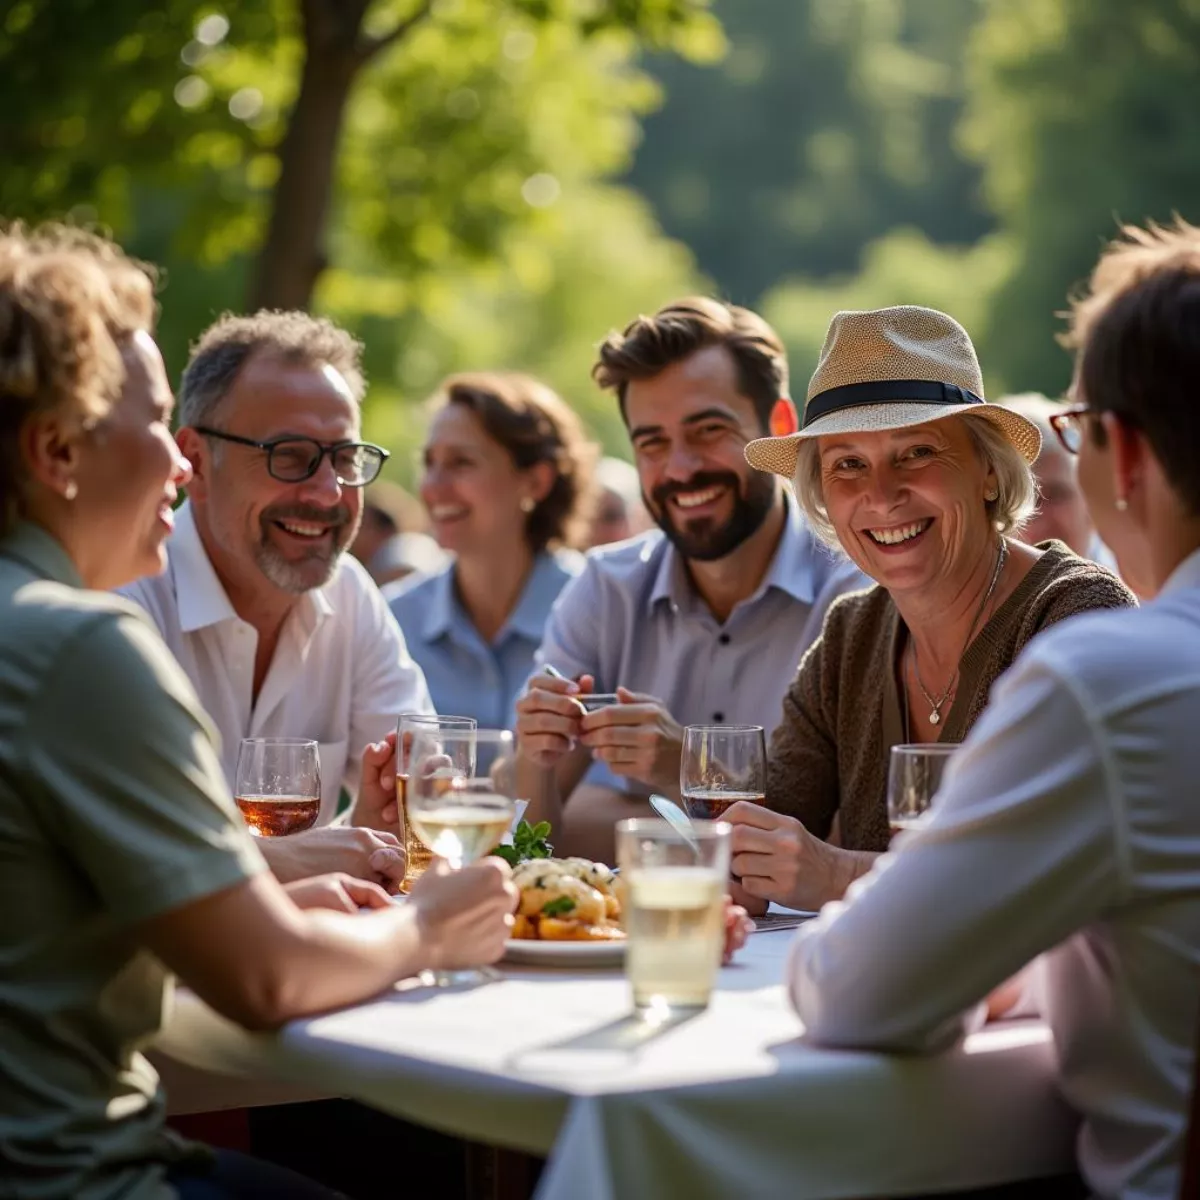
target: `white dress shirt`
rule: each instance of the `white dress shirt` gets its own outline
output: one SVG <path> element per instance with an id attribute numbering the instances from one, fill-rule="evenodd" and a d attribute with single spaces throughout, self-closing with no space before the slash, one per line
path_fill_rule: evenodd
<path id="1" fill-rule="evenodd" d="M 168 566 L 161 575 L 145 578 L 120 590 L 147 611 L 195 688 L 220 733 L 222 766 L 232 791 L 240 740 L 249 737 L 304 737 L 318 741 L 323 795 L 318 824 L 326 824 L 335 816 L 341 788 L 357 794 L 363 748 L 395 728 L 398 715 L 406 711 L 433 711 L 423 674 L 410 657 L 401 632 L 374 582 L 349 554 L 342 555 L 332 581 L 303 595 L 286 621 L 256 702 L 252 697 L 257 630 L 237 616 L 202 544 L 189 503 L 177 511 L 175 532 L 168 545 Z"/>
<path id="2" fill-rule="evenodd" d="M 1022 965 L 1042 954 L 1044 1011 L 1055 1037 L 1062 1093 L 1083 1117 L 1077 1158 L 1094 1194 L 1131 1200 L 1169 1200 L 1177 1192 L 1200 1001 L 1200 550 L 1180 564 L 1157 599 L 1138 610 L 1080 615 L 1036 637 L 993 691 L 992 701 L 950 766 L 929 827 L 901 837 L 870 873 L 799 935 L 789 965 L 791 997 L 812 1038 L 831 1045 L 903 1050 L 941 1047 L 962 1031 L 965 1013 Z"/>

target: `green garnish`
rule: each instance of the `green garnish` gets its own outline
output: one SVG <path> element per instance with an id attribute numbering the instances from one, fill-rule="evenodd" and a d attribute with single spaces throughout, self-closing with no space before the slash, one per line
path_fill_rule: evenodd
<path id="1" fill-rule="evenodd" d="M 563 896 L 548 902 L 542 907 L 541 912 L 543 916 L 553 917 L 566 915 L 576 909 L 576 902 L 568 896 Z"/>
<path id="2" fill-rule="evenodd" d="M 522 862 L 534 859 L 542 859 L 551 857 L 553 848 L 546 840 L 551 831 L 551 823 L 543 820 L 532 827 L 526 820 L 521 820 L 514 832 L 512 845 L 502 845 L 495 847 L 491 853 L 502 858 L 514 867 Z"/>

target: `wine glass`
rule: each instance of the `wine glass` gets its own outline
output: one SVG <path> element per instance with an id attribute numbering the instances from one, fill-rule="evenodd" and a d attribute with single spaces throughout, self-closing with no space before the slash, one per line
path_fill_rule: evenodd
<path id="1" fill-rule="evenodd" d="M 685 809 L 692 820 L 717 819 L 735 802 L 743 800 L 761 804 L 765 797 L 766 761 L 764 727 L 748 725 L 688 725 L 685 730 L 680 769 L 680 789 Z"/>
<path id="2" fill-rule="evenodd" d="M 946 766 L 952 754 L 959 748 L 954 744 L 902 744 L 891 747 L 887 805 L 890 829 L 893 835 L 903 830 L 917 828 L 926 822 L 936 794 L 941 784 Z"/>
<path id="3" fill-rule="evenodd" d="M 499 844 L 512 823 L 517 807 L 514 783 L 514 737 L 510 730 L 415 730 L 410 747 L 407 809 L 410 827 L 431 854 L 443 858 L 454 871 L 481 858 Z M 497 977 L 496 972 L 473 968 L 464 970 L 435 972 L 432 981 L 439 986 L 478 984 Z"/>
<path id="4" fill-rule="evenodd" d="M 399 716 L 396 751 L 397 767 L 397 796 L 401 827 L 400 834 L 405 844 L 406 856 L 406 873 L 399 890 L 407 895 L 415 881 L 424 873 L 434 856 L 414 832 L 407 805 L 407 789 L 409 766 L 414 738 L 419 733 L 433 739 L 435 744 L 439 733 L 455 731 L 475 731 L 477 724 L 475 718 L 417 713 L 406 713 Z M 460 773 L 469 776 L 474 774 L 474 742 L 461 742 L 453 743 L 460 756 L 450 764 Z"/>
<path id="5" fill-rule="evenodd" d="M 307 830 L 315 824 L 320 813 L 321 795 L 318 744 L 315 740 L 292 738 L 249 738 L 241 741 L 235 777 L 235 802 L 254 837 L 279 837 Z"/>

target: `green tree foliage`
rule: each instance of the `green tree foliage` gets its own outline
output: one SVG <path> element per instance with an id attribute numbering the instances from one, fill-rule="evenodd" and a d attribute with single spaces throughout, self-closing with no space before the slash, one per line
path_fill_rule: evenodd
<path id="1" fill-rule="evenodd" d="M 987 346 L 1013 388 L 1056 391 L 1069 381 L 1069 360 L 1053 339 L 1068 292 L 1087 276 L 1103 241 L 1115 235 L 1118 221 L 1168 220 L 1176 210 L 1195 221 L 1200 215 L 1200 7 L 1194 0 L 993 0 L 971 43 L 969 113 L 964 132 L 965 146 L 985 164 L 987 197 L 1020 250 L 1013 274 L 998 290 L 991 307 Z"/>
<path id="2" fill-rule="evenodd" d="M 992 227 L 978 197 L 978 169 L 955 150 L 952 134 L 963 103 L 963 45 L 979 10 L 979 0 L 718 0 L 716 6 L 731 48 L 717 67 L 669 59 L 650 64 L 667 91 L 667 103 L 646 121 L 645 136 L 630 179 L 650 197 L 668 233 L 687 242 L 723 292 L 742 303 L 751 303 L 783 277 L 837 275 L 857 269 L 864 244 L 895 227 L 912 226 L 938 244 L 969 244 Z"/>
<path id="3" fill-rule="evenodd" d="M 722 52 L 721 32 L 703 0 L 386 0 L 183 0 L 17 0 L 0 15 L 0 104 L 11 117 L 0 124 L 0 214 L 32 220 L 65 215 L 106 225 L 133 251 L 167 267 L 160 336 L 172 370 L 180 368 L 187 343 L 219 310 L 259 299 L 304 304 L 312 287 L 320 306 L 367 336 L 369 365 L 381 398 L 420 396 L 443 371 L 460 366 L 546 368 L 554 384 L 593 397 L 585 378 L 591 347 L 612 323 L 696 283 L 687 251 L 664 240 L 642 204 L 601 180 L 624 169 L 633 150 L 638 116 L 659 101 L 659 89 L 633 61 L 641 46 L 711 58 Z M 287 176 L 288 131 L 294 128 L 312 63 L 340 55 L 352 77 L 338 100 L 336 159 Z M 332 189 L 329 229 L 293 230 L 283 254 L 256 259 L 266 231 L 304 205 L 307 178 Z M 293 258 L 309 265 L 274 289 L 262 277 L 294 267 Z M 387 414 L 370 415 L 385 424 L 408 424 Z"/>

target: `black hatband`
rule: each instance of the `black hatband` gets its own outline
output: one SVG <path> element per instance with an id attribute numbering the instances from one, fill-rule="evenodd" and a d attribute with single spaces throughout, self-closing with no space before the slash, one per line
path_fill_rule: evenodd
<path id="1" fill-rule="evenodd" d="M 865 382 L 829 389 L 814 396 L 805 406 L 802 427 L 806 427 L 815 421 L 841 409 L 897 401 L 912 401 L 948 405 L 983 404 L 983 398 L 968 390 L 955 385 L 932 381 L 912 380 L 889 380 L 878 382 Z"/>

